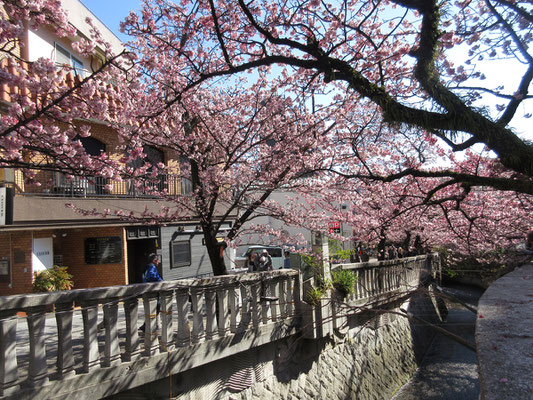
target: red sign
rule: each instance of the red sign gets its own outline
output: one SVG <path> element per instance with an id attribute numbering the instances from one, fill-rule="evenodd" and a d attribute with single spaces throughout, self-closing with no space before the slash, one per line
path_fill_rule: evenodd
<path id="1" fill-rule="evenodd" d="M 329 232 L 330 233 L 341 233 L 341 222 L 339 221 L 328 222 Z"/>

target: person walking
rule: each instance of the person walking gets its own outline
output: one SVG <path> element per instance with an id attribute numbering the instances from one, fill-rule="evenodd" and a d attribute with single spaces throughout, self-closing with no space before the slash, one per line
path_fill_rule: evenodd
<path id="1" fill-rule="evenodd" d="M 159 258 L 157 254 L 151 253 L 148 257 L 148 264 L 146 269 L 142 276 L 143 280 L 143 283 L 159 282 L 164 280 L 160 276 L 157 268 L 159 264 Z M 156 313 L 156 317 L 160 314 L 160 302 L 159 297 L 157 301 Z M 146 320 L 139 329 L 144 332 Z"/>
<path id="2" fill-rule="evenodd" d="M 290 257 L 290 253 L 289 251 L 285 251 L 284 254 L 284 259 L 283 268 L 286 269 L 291 269 Z"/>
<path id="3" fill-rule="evenodd" d="M 272 271 L 273 269 L 272 263 L 272 259 L 270 255 L 266 249 L 264 249 L 260 256 L 256 257 L 257 261 L 257 271 Z"/>
<path id="4" fill-rule="evenodd" d="M 254 272 L 258 269 L 256 269 L 257 265 L 256 261 L 257 257 L 257 254 L 253 252 L 249 252 L 251 253 L 246 254 L 246 261 L 245 265 L 248 270 L 248 272 Z"/>

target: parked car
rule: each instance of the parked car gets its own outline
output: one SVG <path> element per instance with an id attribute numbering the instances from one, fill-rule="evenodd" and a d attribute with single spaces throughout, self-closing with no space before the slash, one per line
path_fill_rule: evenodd
<path id="1" fill-rule="evenodd" d="M 283 250 L 281 247 L 261 245 L 249 245 L 242 254 L 243 255 L 235 257 L 235 268 L 245 268 L 246 260 L 247 256 L 252 253 L 261 254 L 265 248 L 271 257 L 272 261 L 273 269 L 279 269 L 283 268 Z"/>

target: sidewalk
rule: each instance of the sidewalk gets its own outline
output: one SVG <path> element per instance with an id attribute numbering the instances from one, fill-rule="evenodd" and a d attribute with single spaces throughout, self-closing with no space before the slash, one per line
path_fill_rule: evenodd
<path id="1" fill-rule="evenodd" d="M 487 400 L 533 400 L 533 265 L 529 264 L 517 269 L 494 282 L 487 290 L 480 300 L 476 328 L 476 341 L 478 354 L 481 391 L 480 399 Z"/>

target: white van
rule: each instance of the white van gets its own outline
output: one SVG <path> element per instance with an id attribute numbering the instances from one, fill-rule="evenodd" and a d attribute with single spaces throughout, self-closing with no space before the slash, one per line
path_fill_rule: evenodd
<path id="1" fill-rule="evenodd" d="M 249 245 L 246 249 L 242 254 L 242 256 L 237 256 L 235 259 L 235 268 L 245 268 L 246 260 L 248 254 L 255 253 L 259 255 L 266 249 L 272 259 L 273 269 L 279 269 L 283 268 L 283 250 L 281 247 L 261 245 Z"/>

